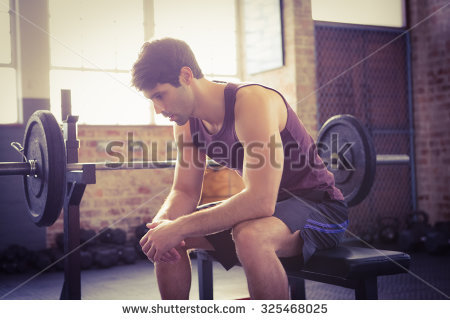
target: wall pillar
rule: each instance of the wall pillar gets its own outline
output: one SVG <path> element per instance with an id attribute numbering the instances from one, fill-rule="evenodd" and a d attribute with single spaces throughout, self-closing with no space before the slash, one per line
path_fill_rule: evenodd
<path id="1" fill-rule="evenodd" d="M 429 214 L 432 223 L 439 220 L 450 220 L 450 132 L 448 124 L 450 120 L 450 58 L 449 54 L 450 44 L 448 33 L 450 26 L 450 9 L 448 5 L 440 11 L 449 2 L 444 0 L 431 0 L 427 1 L 411 0 L 408 8 L 409 28 L 419 23 L 411 32 L 413 97 L 414 113 L 415 139 L 418 207 Z M 430 19 L 426 18 L 435 13 Z"/>

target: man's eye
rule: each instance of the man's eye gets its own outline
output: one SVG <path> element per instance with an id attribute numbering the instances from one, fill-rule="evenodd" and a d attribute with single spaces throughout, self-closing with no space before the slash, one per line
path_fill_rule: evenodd
<path id="1" fill-rule="evenodd" d="M 161 99 L 161 95 L 157 94 L 159 95 L 155 95 L 150 98 L 151 101 L 152 99 L 152 103 L 153 102 L 157 101 Z"/>

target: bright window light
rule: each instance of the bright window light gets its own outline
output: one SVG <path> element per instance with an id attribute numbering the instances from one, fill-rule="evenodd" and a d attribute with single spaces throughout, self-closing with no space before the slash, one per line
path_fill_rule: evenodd
<path id="1" fill-rule="evenodd" d="M 134 89 L 130 87 L 130 78 L 129 71 L 136 60 L 144 39 L 144 23 L 143 0 L 49 0 L 51 60 L 51 108 L 55 114 L 60 115 L 60 89 L 72 89 L 72 113 L 80 116 L 80 123 L 97 124 L 147 124 L 151 123 L 172 125 L 168 119 L 155 114 L 150 102 Z M 203 72 L 209 77 L 217 80 L 236 79 L 237 70 L 235 0 L 192 0 L 188 1 L 170 0 L 153 0 L 154 8 L 154 37 L 170 36 L 182 39 L 189 43 L 196 55 Z"/>
<path id="2" fill-rule="evenodd" d="M 50 74 L 50 80 L 53 85 L 51 88 L 51 109 L 57 118 L 61 120 L 61 89 L 71 89 L 72 105 L 72 114 L 80 116 L 79 123 L 92 124 L 150 124 L 150 112 L 149 101 L 140 93 L 130 86 L 131 77 L 129 73 L 118 73 L 56 70 L 52 70 Z"/>
<path id="3" fill-rule="evenodd" d="M 168 37 L 177 38 L 186 41 L 192 49 L 204 74 L 208 75 L 231 76 L 236 76 L 237 72 L 235 0 L 192 0 L 188 1 L 170 0 L 154 0 L 155 24 L 155 38 Z"/>
<path id="4" fill-rule="evenodd" d="M 136 58 L 144 39 L 143 26 L 142 0 L 96 0 L 92 1 L 86 0 L 49 0 L 50 22 L 51 67 L 61 67 L 82 68 L 102 70 L 129 70 Z"/>
<path id="5" fill-rule="evenodd" d="M 206 78 L 212 80 L 231 81 L 235 82 L 239 81 L 237 77 L 236 29 L 235 0 L 192 0 L 188 1 L 166 0 L 154 0 L 154 13 L 155 21 L 154 38 L 171 37 L 183 40 L 187 42 L 193 51 L 202 70 Z M 155 115 L 155 122 L 158 124 L 172 124 L 169 120 L 160 115 Z"/>
<path id="6" fill-rule="evenodd" d="M 51 110 L 60 117 L 61 112 L 60 99 L 60 89 L 71 89 L 72 105 L 72 114 L 80 116 L 79 123 L 96 124 L 149 124 L 151 119 L 149 102 L 131 86 L 129 71 L 137 57 L 144 38 L 143 21 L 143 0 L 49 0 L 51 61 L 50 85 L 51 89 Z"/>

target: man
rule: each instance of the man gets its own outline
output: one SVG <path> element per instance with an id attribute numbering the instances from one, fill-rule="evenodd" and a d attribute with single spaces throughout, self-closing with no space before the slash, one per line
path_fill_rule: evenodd
<path id="1" fill-rule="evenodd" d="M 140 241 L 144 253 L 154 264 L 162 299 L 188 299 L 191 281 L 190 261 L 187 250 L 197 248 L 211 251 L 217 260 L 227 269 L 240 262 L 246 274 L 250 296 L 254 299 L 289 299 L 288 280 L 279 258 L 301 256 L 305 263 L 316 250 L 335 246 L 340 240 L 347 225 L 347 209 L 341 193 L 334 185 L 334 177 L 326 168 L 318 155 L 313 140 L 297 116 L 280 93 L 264 86 L 213 82 L 205 79 L 189 46 L 181 40 L 167 38 L 145 43 L 132 71 L 132 84 L 153 102 L 155 110 L 175 122 L 174 134 L 179 150 L 173 185 L 170 194 L 153 220 L 146 235 Z M 206 155 L 235 170 L 242 176 L 245 186 L 243 190 L 215 207 L 196 211 L 201 194 Z"/>

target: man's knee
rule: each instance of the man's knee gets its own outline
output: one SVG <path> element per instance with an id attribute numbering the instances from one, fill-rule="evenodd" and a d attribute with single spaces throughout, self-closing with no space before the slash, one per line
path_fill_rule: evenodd
<path id="1" fill-rule="evenodd" d="M 256 250 L 259 248 L 263 247 L 261 242 L 263 237 L 262 231 L 256 226 L 256 224 L 250 221 L 246 221 L 240 223 L 233 227 L 232 232 L 233 239 L 235 243 L 236 248 L 238 252 L 247 249 L 252 250 Z"/>
<path id="2" fill-rule="evenodd" d="M 238 255 L 246 252 L 253 253 L 270 252 L 270 251 L 274 252 L 279 256 L 285 257 L 295 255 L 301 253 L 301 248 L 303 244 L 300 236 L 299 231 L 292 233 L 288 227 L 280 220 L 273 217 L 264 218 L 246 221 L 238 224 L 232 230 L 233 237 Z"/>

